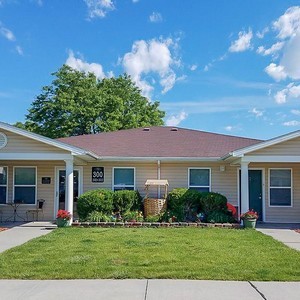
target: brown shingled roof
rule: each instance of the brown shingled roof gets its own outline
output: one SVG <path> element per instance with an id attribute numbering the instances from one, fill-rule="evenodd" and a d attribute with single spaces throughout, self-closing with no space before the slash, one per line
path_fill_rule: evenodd
<path id="1" fill-rule="evenodd" d="M 58 139 L 59 141 L 94 152 L 96 154 L 103 157 L 195 157 L 204 158 L 214 157 L 218 158 L 223 156 L 234 150 L 242 148 L 259 143 L 261 140 L 252 139 L 212 133 L 188 129 L 162 126 L 156 127 L 142 128 L 123 130 L 118 131 L 62 138 Z"/>

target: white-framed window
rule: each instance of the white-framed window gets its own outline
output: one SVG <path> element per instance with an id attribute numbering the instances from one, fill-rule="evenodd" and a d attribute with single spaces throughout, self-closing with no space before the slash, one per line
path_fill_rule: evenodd
<path id="1" fill-rule="evenodd" d="M 27 167 L 23 166 L 21 167 L 14 167 L 14 187 L 13 200 L 17 202 L 21 202 L 25 204 L 36 204 L 36 197 L 37 187 L 36 189 L 37 181 L 37 168 L 35 167 Z"/>
<path id="2" fill-rule="evenodd" d="M 200 192 L 210 192 L 211 190 L 211 169 L 209 168 L 189 168 L 188 171 L 188 188 L 191 189 L 196 190 Z"/>
<path id="3" fill-rule="evenodd" d="M 113 170 L 113 189 L 114 191 L 121 190 L 134 190 L 135 188 L 135 168 L 133 167 L 114 167 Z"/>
<path id="4" fill-rule="evenodd" d="M 291 207 L 292 205 L 292 169 L 282 168 L 275 169 L 271 168 L 273 169 L 269 169 L 269 205 L 272 206 L 280 206 L 280 207 L 284 206 Z"/>
<path id="5" fill-rule="evenodd" d="M 0 166 L 0 204 L 4 204 L 7 203 L 7 182 L 8 168 L 3 166 Z"/>

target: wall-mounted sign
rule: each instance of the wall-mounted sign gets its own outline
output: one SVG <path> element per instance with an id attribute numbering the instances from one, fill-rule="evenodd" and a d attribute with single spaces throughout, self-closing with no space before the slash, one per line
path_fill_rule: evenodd
<path id="1" fill-rule="evenodd" d="M 42 177 L 42 184 L 51 184 L 51 177 Z"/>
<path id="2" fill-rule="evenodd" d="M 92 182 L 104 182 L 104 167 L 92 167 Z"/>

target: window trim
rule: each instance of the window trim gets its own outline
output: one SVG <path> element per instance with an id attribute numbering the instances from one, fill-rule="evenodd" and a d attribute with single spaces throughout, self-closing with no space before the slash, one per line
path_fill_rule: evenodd
<path id="1" fill-rule="evenodd" d="M 211 192 L 212 181 L 211 180 L 212 176 L 211 175 L 212 171 L 211 173 L 211 168 L 209 167 L 189 167 L 188 170 L 188 183 L 187 185 L 188 189 L 193 188 L 209 188 L 209 192 Z M 202 169 L 209 170 L 209 186 L 191 186 L 190 183 L 190 170 L 194 170 L 192 169 Z"/>
<path id="2" fill-rule="evenodd" d="M 13 169 L 13 195 L 12 202 L 14 202 L 15 198 L 15 187 L 35 187 L 35 202 L 33 203 L 22 203 L 22 205 L 37 205 L 37 166 L 14 166 Z M 35 185 L 15 185 L 15 169 L 17 168 L 34 168 L 35 170 Z"/>
<path id="3" fill-rule="evenodd" d="M 0 205 L 6 205 L 8 202 L 8 178 L 9 170 L 8 166 L 0 166 L 1 167 L 6 168 L 7 170 L 7 172 L 6 185 L 0 184 L 1 187 L 6 187 L 6 199 L 5 203 L 0 203 Z"/>
<path id="4" fill-rule="evenodd" d="M 112 172 L 112 191 L 116 190 L 115 189 L 115 187 L 133 187 L 133 190 L 136 190 L 136 168 L 134 167 L 113 167 Z M 134 173 L 134 184 L 132 185 L 125 185 L 119 186 L 121 185 L 115 185 L 114 178 L 115 173 L 115 169 L 133 169 Z"/>
<path id="5" fill-rule="evenodd" d="M 268 171 L 268 206 L 271 208 L 292 208 L 293 206 L 293 169 L 291 168 L 269 168 Z M 289 187 L 272 187 L 271 184 L 271 170 L 290 170 L 291 178 L 291 186 Z M 271 202 L 271 189 L 275 189 L 278 188 L 289 188 L 291 191 L 291 204 L 289 205 L 272 205 Z"/>

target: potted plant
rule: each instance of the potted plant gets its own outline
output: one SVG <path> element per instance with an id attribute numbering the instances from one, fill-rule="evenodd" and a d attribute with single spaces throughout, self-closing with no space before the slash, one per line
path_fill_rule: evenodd
<path id="1" fill-rule="evenodd" d="M 71 213 L 65 210 L 58 210 L 56 218 L 56 221 L 57 227 L 65 227 L 70 225 Z"/>
<path id="2" fill-rule="evenodd" d="M 244 227 L 247 228 L 255 228 L 257 219 L 258 219 L 258 213 L 256 212 L 252 209 L 253 210 L 250 210 L 241 215 L 241 219 L 243 220 Z"/>

